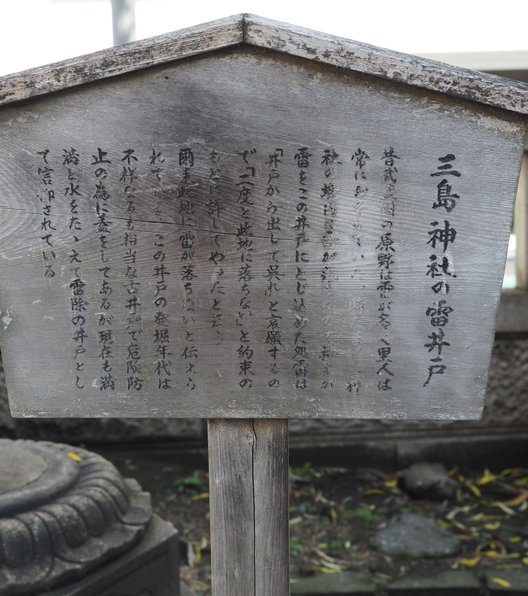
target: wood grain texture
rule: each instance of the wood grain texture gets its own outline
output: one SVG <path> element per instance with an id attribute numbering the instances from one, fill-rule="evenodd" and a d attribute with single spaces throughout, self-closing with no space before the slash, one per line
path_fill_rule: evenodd
<path id="1" fill-rule="evenodd" d="M 6 76 L 0 78 L 0 106 L 20 101 L 69 88 L 106 79 L 241 43 L 243 39 L 243 19 L 239 16 L 234 16 L 197 26 L 186 28 L 179 31 L 125 44 L 119 46 Z"/>
<path id="2" fill-rule="evenodd" d="M 287 420 L 208 420 L 211 531 L 212 583 L 213 596 L 232 596 L 236 594 L 247 596 L 285 596 L 289 595 L 288 554 L 288 456 Z"/>
<path id="3" fill-rule="evenodd" d="M 82 416 L 274 418 L 476 418 L 482 409 L 515 189 L 526 129 L 517 115 L 373 77 L 359 75 L 315 62 L 247 46 L 215 52 L 2 109 L 0 113 L 0 241 L 2 348 L 12 412 L 19 416 Z M 431 286 L 442 279 L 450 283 L 449 307 L 453 309 L 445 342 L 445 371 L 427 384 L 432 324 L 425 312 L 446 295 L 436 296 Z M 382 234 L 390 225 L 393 241 L 390 338 L 382 338 L 380 284 Z M 85 351 L 81 363 L 74 360 L 77 317 L 71 312 L 76 290 L 87 298 Z M 169 334 L 170 387 L 161 387 L 158 323 L 166 317 Z M 447 175 L 457 206 L 451 213 L 438 203 L 439 177 L 449 166 L 461 176 Z M 111 297 L 112 357 L 106 363 L 101 307 L 103 293 Z M 276 383 L 270 353 L 270 308 L 281 318 Z M 186 260 L 183 244 L 193 242 L 192 273 L 193 317 L 186 311 Z M 161 317 L 154 301 L 161 258 L 168 272 L 165 311 Z M 55 192 L 51 206 L 43 200 L 45 148 Z M 397 157 L 397 184 L 389 190 L 386 168 L 391 147 Z M 448 221 L 458 235 L 433 248 L 430 241 Z M 129 378 L 130 354 L 141 353 L 141 384 Z M 381 355 L 391 358 L 392 390 L 381 387 L 384 370 Z M 427 273 L 432 256 L 446 270 L 433 280 Z M 251 181 L 251 201 L 247 211 L 239 188 Z M 73 148 L 79 153 L 78 165 L 65 165 L 63 156 Z M 370 156 L 360 174 L 354 156 L 361 149 Z M 212 221 L 211 197 L 222 201 L 221 215 Z M 101 149 L 106 155 L 104 174 L 94 164 Z M 126 155 L 134 149 L 132 186 Z M 188 150 L 195 160 L 188 170 L 181 159 Z M 306 235 L 300 239 L 301 211 L 306 212 Z M 131 293 L 139 299 L 138 312 L 131 317 Z M 116 380 L 111 387 L 104 381 L 109 365 Z M 105 199 L 97 189 L 98 175 L 104 176 Z M 223 322 L 221 334 L 212 324 L 219 311 Z M 273 268 L 278 262 L 281 278 L 275 289 Z M 52 227 L 53 251 L 42 229 Z M 105 233 L 102 212 L 111 221 L 111 233 Z M 299 166 L 302 150 L 310 155 L 304 168 Z M 187 355 L 196 365 L 189 381 Z M 276 168 L 270 167 L 270 154 L 280 157 Z M 55 277 L 45 277 L 50 262 L 55 268 Z M 281 218 L 272 240 L 273 217 Z M 334 152 L 336 156 L 329 169 L 324 161 Z M 130 252 L 130 232 L 134 233 L 134 255 Z M 73 234 L 74 214 L 81 229 Z M 242 308 L 249 294 L 252 308 Z M 299 345 L 299 328 L 307 347 Z M 251 272 L 243 263 L 251 256 Z M 35 390 L 35 374 L 42 376 Z"/>
<path id="4" fill-rule="evenodd" d="M 528 85 L 492 75 L 488 75 L 310 30 L 248 14 L 241 14 L 149 39 L 140 41 L 0 78 L 0 106 L 79 85 L 89 83 L 241 43 L 278 51 L 354 71 L 458 97 L 522 114 L 528 114 Z"/>
<path id="5" fill-rule="evenodd" d="M 528 114 L 528 85 L 523 83 L 458 67 L 357 42 L 250 15 L 245 15 L 245 42 L 332 65 L 422 88 L 454 96 L 524 114 Z"/>
<path id="6" fill-rule="evenodd" d="M 252 421 L 256 440 L 255 445 L 254 470 L 255 504 L 255 587 L 257 596 L 288 596 L 289 592 L 289 497 L 288 456 L 288 420 L 273 420 L 259 419 Z"/>

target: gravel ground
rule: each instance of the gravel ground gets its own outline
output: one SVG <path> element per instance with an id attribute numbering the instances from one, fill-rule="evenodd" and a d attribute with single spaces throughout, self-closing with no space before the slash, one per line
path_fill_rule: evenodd
<path id="1" fill-rule="evenodd" d="M 451 499 L 411 498 L 402 487 L 399 475 L 374 469 L 315 467 L 306 462 L 302 467 L 292 469 L 290 476 L 290 560 L 292 584 L 307 576 L 356 572 L 377 582 L 385 583 L 404 579 L 411 576 L 426 577 L 453 570 L 465 570 L 477 575 L 490 574 L 498 587 L 506 586 L 508 573 L 528 571 L 528 469 L 516 468 L 497 470 L 478 469 L 468 470 L 451 469 L 448 474 L 457 487 Z M 210 568 L 208 482 L 207 469 L 191 459 L 180 462 L 169 456 L 129 453 L 109 457 L 126 477 L 135 477 L 145 489 L 151 492 L 155 511 L 180 529 L 182 543 L 181 580 L 199 596 L 210 595 Z M 437 559 L 394 557 L 379 552 L 372 544 L 376 532 L 385 527 L 392 518 L 406 512 L 424 513 L 433 516 L 439 526 L 460 539 L 461 549 L 457 556 Z"/>

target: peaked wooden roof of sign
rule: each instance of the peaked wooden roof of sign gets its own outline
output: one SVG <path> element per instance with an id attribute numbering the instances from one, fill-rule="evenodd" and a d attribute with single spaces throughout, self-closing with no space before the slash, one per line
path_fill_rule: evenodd
<path id="1" fill-rule="evenodd" d="M 522 114 L 528 114 L 528 84 L 451 66 L 438 62 L 388 50 L 248 14 L 241 14 L 148 39 L 130 43 L 49 65 L 32 69 L 0 78 L 0 106 L 99 80 L 104 79 L 220 49 L 238 45 L 254 46 L 280 52 L 425 89 L 443 93 Z"/>

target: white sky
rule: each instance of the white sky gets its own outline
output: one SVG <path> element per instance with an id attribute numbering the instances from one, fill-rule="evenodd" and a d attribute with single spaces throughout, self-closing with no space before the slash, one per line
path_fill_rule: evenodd
<path id="1" fill-rule="evenodd" d="M 302 1 L 270 0 L 192 0 L 136 0 L 136 38 L 143 38 L 242 12 L 248 12 L 408 53 L 528 50 L 528 0 L 434 0 L 306 0 Z M 110 0 L 0 0 L 0 75 L 90 52 L 112 45 L 112 33 Z"/>

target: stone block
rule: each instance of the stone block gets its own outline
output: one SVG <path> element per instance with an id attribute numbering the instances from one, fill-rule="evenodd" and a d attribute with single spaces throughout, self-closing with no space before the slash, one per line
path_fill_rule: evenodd
<path id="1" fill-rule="evenodd" d="M 46 592 L 38 596 L 177 596 L 189 594 L 189 590 L 180 593 L 179 578 L 179 558 L 178 533 L 171 524 L 154 515 L 149 527 L 140 543 L 116 560 L 94 571 L 84 578 L 55 590 Z"/>
<path id="2" fill-rule="evenodd" d="M 506 596 L 526 596 L 528 593 L 528 572 L 525 573 L 517 571 L 506 571 L 498 570 L 487 572 L 485 575 L 487 589 L 490 596 L 497 594 L 500 594 Z"/>
<path id="3" fill-rule="evenodd" d="M 457 570 L 455 571 L 448 571 L 435 575 L 424 577 L 410 575 L 390 583 L 385 589 L 388 596 L 406 596 L 410 595 L 419 596 L 476 596 L 482 594 L 480 582 L 476 576 L 469 571 L 463 570 Z"/>
<path id="4" fill-rule="evenodd" d="M 8 596 L 179 596 L 179 553 L 178 534 L 171 524 L 153 516 L 150 495 L 142 490 L 136 480 L 124 478 L 111 463 L 98 455 L 80 448 L 55 443 L 0 439 L 0 595 Z"/>
<path id="5" fill-rule="evenodd" d="M 371 579 L 362 574 L 354 572 L 346 572 L 335 574 L 320 574 L 302 578 L 292 585 L 291 592 L 292 596 L 372 596 L 377 593 L 377 586 Z"/>

